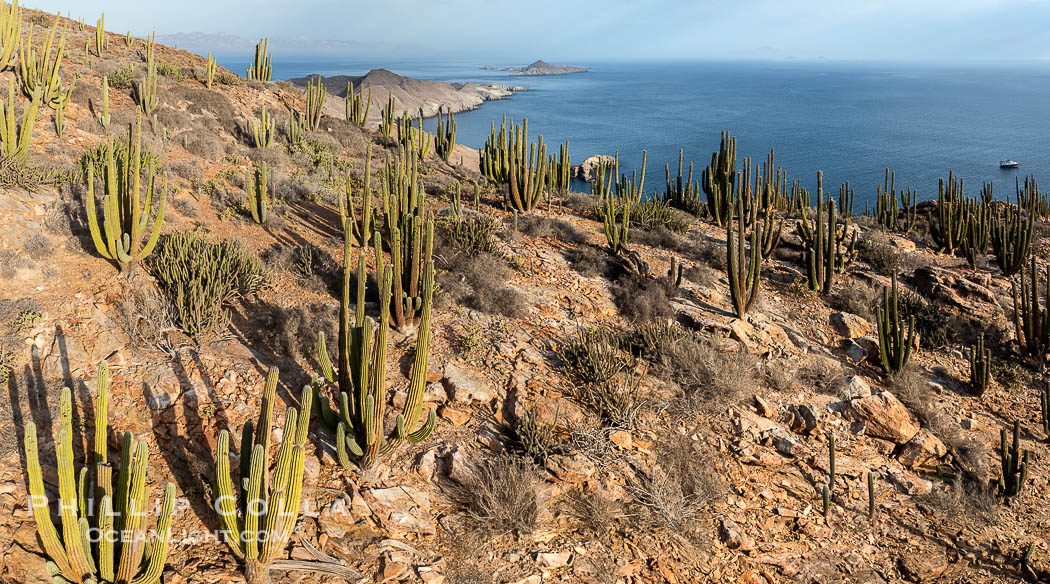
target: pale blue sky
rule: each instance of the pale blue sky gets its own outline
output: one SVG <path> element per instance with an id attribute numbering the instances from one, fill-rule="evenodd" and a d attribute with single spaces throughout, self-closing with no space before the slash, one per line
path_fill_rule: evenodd
<path id="1" fill-rule="evenodd" d="M 643 60 L 648 59 L 795 59 L 936 61 L 993 63 L 1049 59 L 1044 27 L 1050 20 L 1050 0 L 671 0 L 439 0 L 380 0 L 348 2 L 341 0 L 25 0 L 28 7 L 73 13 L 91 22 L 105 9 L 107 29 L 144 35 L 156 29 L 158 35 L 195 32 L 228 33 L 253 39 L 262 36 L 348 41 L 409 57 L 463 57 L 484 60 L 522 61 L 541 57 L 549 61 Z"/>

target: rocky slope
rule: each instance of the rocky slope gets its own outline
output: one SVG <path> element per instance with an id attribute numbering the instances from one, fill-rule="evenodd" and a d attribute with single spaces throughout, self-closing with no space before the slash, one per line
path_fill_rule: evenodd
<path id="1" fill-rule="evenodd" d="M 1039 420 L 1040 374 L 1015 358 L 1008 283 L 991 264 L 970 271 L 964 259 L 935 255 L 917 232 L 905 238 L 857 220 L 869 251 L 838 282 L 830 299 L 811 295 L 800 285 L 799 250 L 789 219 L 783 246 L 764 266 L 760 306 L 743 320 L 732 317 L 724 269 L 725 230 L 678 214 L 674 229 L 633 227 L 631 245 L 660 275 L 673 258 L 688 265 L 682 287 L 673 289 L 621 273 L 608 259 L 592 201 L 577 195 L 557 198 L 529 216 L 505 212 L 504 193 L 480 179 L 475 153 L 460 146 L 451 166 L 430 157 L 420 173 L 441 225 L 437 255 L 439 272 L 426 406 L 439 412 L 436 432 L 418 447 L 401 446 L 374 472 L 343 471 L 314 419 L 306 457 L 305 506 L 286 557 L 303 559 L 310 545 L 361 574 L 364 582 L 632 582 L 1013 582 L 1020 578 L 1019 551 L 1035 541 L 1035 569 L 1045 569 L 1049 448 Z M 181 498 L 164 583 L 239 581 L 241 568 L 223 542 L 214 539 L 214 450 L 217 433 L 255 418 L 267 366 L 281 367 L 278 416 L 319 369 L 312 348 L 318 331 L 334 332 L 342 251 L 337 202 L 347 173 L 360 188 L 366 151 L 372 151 L 373 187 L 392 147 L 376 133 L 342 122 L 342 102 L 331 95 L 327 117 L 304 147 L 289 147 L 284 133 L 288 108 L 303 108 L 302 89 L 287 83 L 247 83 L 226 75 L 211 91 L 202 86 L 203 58 L 159 45 L 156 58 L 179 73 L 161 79 L 156 121 L 143 124 L 144 143 L 159 157 L 171 189 L 163 232 L 198 228 L 211 239 L 238 238 L 263 260 L 269 285 L 233 303 L 229 330 L 198 346 L 171 324 L 167 304 L 147 270 L 126 276 L 97 254 L 86 230 L 84 181 L 0 190 L 0 352 L 7 374 L 0 409 L 0 582 L 51 583 L 28 503 L 22 439 L 25 423 L 37 423 L 46 485 L 56 493 L 55 441 L 59 388 L 74 391 L 76 444 L 88 444 L 96 364 L 105 359 L 113 370 L 109 423 L 148 442 L 148 481 L 153 493 L 172 480 Z M 130 67 L 133 78 L 143 76 L 141 38 L 130 48 L 112 34 L 103 58 L 70 49 L 62 66 L 63 79 L 79 75 L 62 136 L 56 135 L 52 110 L 41 107 L 29 164 L 74 173 L 82 153 L 108 139 L 96 120 L 101 76 Z M 872 363 L 873 304 L 889 260 L 902 271 L 905 287 L 927 311 L 912 371 L 891 380 Z M 601 359 L 634 398 L 621 400 L 615 424 L 564 351 L 590 325 L 610 332 L 598 337 Z M 999 477 L 998 433 L 1016 420 L 1021 422 L 1023 447 L 1032 453 L 1027 485 L 1012 505 L 1001 505 L 976 485 Z M 454 245 L 448 198 L 457 183 L 463 185 L 466 216 L 492 216 L 497 233 L 489 251 L 464 251 Z M 244 203 L 243 172 L 264 160 L 274 172 L 272 220 L 263 227 L 252 222 Z M 997 363 L 991 388 L 980 398 L 968 390 L 967 352 L 976 330 L 986 332 Z M 523 417 L 554 428 L 544 456 L 525 457 L 508 433 Z M 412 336 L 395 334 L 390 370 L 391 400 L 403 400 Z M 264 104 L 277 117 L 278 137 L 270 148 L 253 148 L 246 127 Z M 137 110 L 130 87 L 112 88 L 112 134 L 120 135 Z M 828 517 L 820 513 L 830 436 L 837 438 L 836 485 Z M 333 576 L 280 572 L 276 582 L 337 582 Z M 69 20 L 68 47 L 81 47 L 95 36 Z M 874 477 L 876 513 L 868 518 L 867 473 Z M 489 468 L 494 480 L 476 481 L 477 468 Z M 1035 253 L 1046 259 L 1047 240 L 1039 238 Z"/>

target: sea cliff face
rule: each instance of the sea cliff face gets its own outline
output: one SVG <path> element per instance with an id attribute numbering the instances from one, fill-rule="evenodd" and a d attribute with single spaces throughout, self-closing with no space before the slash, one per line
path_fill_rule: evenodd
<path id="1" fill-rule="evenodd" d="M 353 83 L 355 91 L 371 92 L 372 107 L 369 116 L 369 125 L 378 125 L 382 109 L 387 103 L 388 95 L 393 94 L 398 115 L 408 113 L 414 115 L 421 111 L 424 117 L 436 116 L 439 111 L 456 113 L 475 109 L 486 101 L 502 99 L 526 88 L 499 84 L 483 85 L 471 83 L 456 84 L 418 79 L 402 76 L 385 69 L 375 69 L 362 76 L 341 76 L 322 77 L 322 81 L 328 92 L 340 97 L 345 97 L 348 83 Z M 309 76 L 289 80 L 293 85 L 305 87 Z M 341 103 L 332 103 L 329 107 L 342 107 Z"/>

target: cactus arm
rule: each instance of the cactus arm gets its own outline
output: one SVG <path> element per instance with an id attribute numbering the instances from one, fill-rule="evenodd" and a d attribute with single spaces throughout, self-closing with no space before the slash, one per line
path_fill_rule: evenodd
<path id="1" fill-rule="evenodd" d="M 166 202 L 168 194 L 168 181 L 165 177 L 162 195 L 152 231 L 149 239 L 145 245 L 138 254 L 138 258 L 143 258 L 149 255 L 155 247 L 159 239 L 161 229 L 163 225 L 166 208 Z"/>
<path id="2" fill-rule="evenodd" d="M 114 568 L 113 564 L 114 552 L 114 542 L 117 537 L 113 530 L 114 520 L 112 512 L 112 499 L 108 494 L 100 498 L 99 517 L 99 530 L 100 538 L 98 544 L 98 559 L 99 575 L 103 581 L 114 581 Z"/>
<path id="3" fill-rule="evenodd" d="M 56 451 L 58 460 L 60 514 L 62 522 L 62 539 L 72 572 L 77 578 L 92 573 L 83 544 L 77 514 L 77 501 L 76 482 L 74 476 L 72 444 L 72 400 L 69 388 L 62 388 L 60 415 L 61 423 Z"/>
<path id="4" fill-rule="evenodd" d="M 244 549 L 241 539 L 242 531 L 238 525 L 236 495 L 235 495 L 230 473 L 229 446 L 230 435 L 228 431 L 222 430 L 219 435 L 217 444 L 216 459 L 217 463 L 216 488 L 219 495 L 216 505 L 219 516 L 225 535 L 225 539 L 237 558 L 244 558 Z"/>
<path id="5" fill-rule="evenodd" d="M 117 581 L 130 582 L 140 566 L 144 550 L 145 532 L 141 529 L 142 517 L 149 513 L 147 496 L 148 490 L 145 485 L 145 473 L 148 454 L 146 443 L 140 440 L 137 444 L 131 470 L 131 479 L 127 502 L 125 507 L 127 516 L 124 526 L 124 534 L 130 534 L 131 538 L 129 543 L 125 537 L 117 570 Z"/>
<path id="6" fill-rule="evenodd" d="M 256 560 L 259 556 L 259 506 L 261 500 L 266 453 L 261 444 L 256 444 L 251 453 L 251 463 L 246 496 L 245 531 L 246 543 L 245 541 L 246 550 L 245 555 L 248 560 Z"/>
<path id="7" fill-rule="evenodd" d="M 59 568 L 61 574 L 72 577 L 73 571 L 68 560 L 64 547 L 52 520 L 47 497 L 43 481 L 39 459 L 36 426 L 32 421 L 25 424 L 24 442 L 29 480 L 29 489 L 31 506 L 39 537 L 48 556 Z"/>

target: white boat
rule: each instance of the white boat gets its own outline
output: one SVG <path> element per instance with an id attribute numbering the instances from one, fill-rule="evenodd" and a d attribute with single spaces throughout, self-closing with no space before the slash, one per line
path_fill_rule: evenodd
<path id="1" fill-rule="evenodd" d="M 1008 159 L 1000 160 L 1000 168 L 1018 168 L 1020 164 L 1016 161 Z"/>

